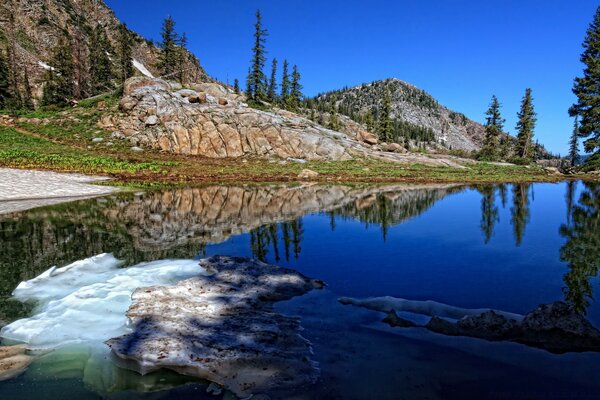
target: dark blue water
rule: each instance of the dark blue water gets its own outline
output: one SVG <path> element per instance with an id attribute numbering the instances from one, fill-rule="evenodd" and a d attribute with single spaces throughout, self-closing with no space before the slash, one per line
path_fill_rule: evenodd
<path id="1" fill-rule="evenodd" d="M 432 300 L 464 308 L 490 308 L 524 314 L 541 304 L 562 300 L 571 302 L 596 325 L 600 327 L 600 308 L 593 298 L 598 289 L 598 269 L 600 261 L 600 184 L 579 183 L 461 186 L 398 186 L 379 189 L 364 187 L 250 188 L 202 188 L 130 194 L 69 204 L 0 217 L 0 319 L 8 322 L 26 315 L 31 310 L 10 300 L 10 293 L 20 281 L 34 277 L 52 265 L 62 265 L 103 252 L 111 252 L 131 265 L 141 261 L 165 258 L 197 258 L 217 254 L 250 256 L 275 264 L 290 267 L 327 283 L 327 288 L 277 306 L 280 311 L 301 315 L 306 336 L 314 345 L 315 359 L 321 363 L 322 378 L 316 387 L 300 390 L 305 398 L 600 398 L 600 357 L 595 353 L 570 353 L 559 355 L 518 344 L 439 335 L 420 328 L 403 329 L 391 328 L 381 322 L 383 314 L 338 304 L 337 297 L 391 296 L 413 300 Z M 101 396 L 114 398 L 151 396 L 130 388 L 102 390 L 69 380 L 43 378 L 28 371 L 18 378 L 0 384 L 0 398 L 43 398 L 40 389 L 73 385 L 82 389 L 74 398 Z M 204 391 L 195 384 L 173 384 L 171 389 L 153 392 L 151 398 L 174 398 Z"/>

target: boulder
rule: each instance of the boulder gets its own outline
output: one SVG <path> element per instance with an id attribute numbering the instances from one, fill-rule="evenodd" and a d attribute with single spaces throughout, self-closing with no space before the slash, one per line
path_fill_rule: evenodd
<path id="1" fill-rule="evenodd" d="M 207 98 L 206 93 L 202 92 L 200 93 L 196 94 L 198 95 L 188 97 L 188 101 L 193 104 L 195 103 L 202 104 L 206 103 L 207 102 Z"/>
<path id="2" fill-rule="evenodd" d="M 159 120 L 157 116 L 155 115 L 149 115 L 145 120 L 145 125 L 148 126 L 153 126 L 158 124 L 159 122 Z"/>
<path id="3" fill-rule="evenodd" d="M 218 104 L 222 106 L 228 105 L 228 100 L 224 98 L 219 98 L 218 100 Z"/>
<path id="4" fill-rule="evenodd" d="M 124 88 L 123 92 L 124 96 L 128 96 L 137 90 L 141 88 L 153 88 L 159 90 L 171 90 L 169 83 L 161 79 L 152 78 L 144 76 L 135 76 L 126 80 L 124 84 Z"/>
<path id="5" fill-rule="evenodd" d="M 319 173 L 309 169 L 304 169 L 298 174 L 298 178 L 301 179 L 313 179 L 319 176 Z"/>

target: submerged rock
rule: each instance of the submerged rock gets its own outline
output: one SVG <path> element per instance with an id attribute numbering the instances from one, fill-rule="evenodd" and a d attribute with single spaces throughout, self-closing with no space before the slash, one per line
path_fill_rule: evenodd
<path id="1" fill-rule="evenodd" d="M 144 374 L 163 368 L 213 381 L 240 396 L 289 390 L 314 382 L 319 374 L 316 363 L 310 360 L 312 352 L 310 343 L 299 334 L 300 326 L 298 318 L 281 315 L 273 311 L 272 303 L 293 297 L 323 286 L 322 282 L 309 279 L 294 271 L 245 258 L 215 256 L 201 261 L 201 265 L 210 275 L 193 277 L 172 286 L 160 286 L 137 289 L 133 295 L 133 303 L 128 312 L 133 332 L 107 341 L 114 355 L 128 367 Z"/>
<path id="2" fill-rule="evenodd" d="M 26 354 L 27 348 L 23 345 L 17 345 L 13 346 L 8 346 L 0 347 L 0 381 L 11 379 L 19 375 L 24 372 L 33 360 L 33 357 Z"/>
<path id="3" fill-rule="evenodd" d="M 485 310 L 463 309 L 431 301 L 414 301 L 389 297 L 364 299 L 340 298 L 340 303 L 347 304 L 388 313 L 383 321 L 392 326 L 404 327 L 419 326 L 411 321 L 398 317 L 395 311 L 402 311 L 431 316 L 432 318 L 423 327 L 434 332 L 451 336 L 465 336 L 494 341 L 512 341 L 539 348 L 555 353 L 595 351 L 600 351 L 600 331 L 596 328 L 582 315 L 578 313 L 567 303 L 559 301 L 538 307 L 524 316 L 497 310 Z"/>

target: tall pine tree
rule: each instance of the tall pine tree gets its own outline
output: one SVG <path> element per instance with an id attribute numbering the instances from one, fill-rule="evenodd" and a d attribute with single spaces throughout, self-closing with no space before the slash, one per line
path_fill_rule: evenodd
<path id="1" fill-rule="evenodd" d="M 501 106 L 495 94 L 492 98 L 490 105 L 486 113 L 487 117 L 485 142 L 479 158 L 490 161 L 494 161 L 498 159 L 499 139 L 503 129 L 503 125 L 505 121 L 501 116 L 500 111 Z"/>
<path id="2" fill-rule="evenodd" d="M 134 73 L 132 61 L 133 44 L 133 40 L 129 31 L 126 25 L 122 23 L 119 27 L 118 47 L 117 47 L 119 67 L 119 78 L 123 84 L 129 77 L 133 76 Z"/>
<path id="3" fill-rule="evenodd" d="M 112 88 L 112 82 L 113 76 L 112 63 L 110 56 L 112 49 L 105 32 L 103 28 L 98 24 L 92 33 L 89 47 L 90 62 L 89 60 L 92 95 L 96 95 L 107 91 Z"/>
<path id="4" fill-rule="evenodd" d="M 572 116 L 580 116 L 579 136 L 587 139 L 583 142 L 585 151 L 595 153 L 587 162 L 597 163 L 600 167 L 600 5 L 596 11 L 594 18 L 586 33 L 586 37 L 583 43 L 584 51 L 581 56 L 580 60 L 585 66 L 582 77 L 577 77 L 574 83 L 573 92 L 577 97 L 577 103 L 572 106 L 569 111 Z"/>
<path id="5" fill-rule="evenodd" d="M 380 140 L 385 142 L 389 142 L 393 139 L 394 129 L 394 123 L 391 117 L 391 103 L 390 94 L 388 88 L 386 87 L 383 98 L 382 106 L 381 111 L 379 117 L 379 122 L 377 130 L 378 135 Z"/>
<path id="6" fill-rule="evenodd" d="M 571 164 L 571 166 L 575 166 L 578 158 L 578 145 L 579 129 L 579 125 L 578 118 L 579 117 L 575 116 L 573 131 L 570 138 L 569 145 L 569 157 Z"/>
<path id="7" fill-rule="evenodd" d="M 328 128 L 335 131 L 339 131 L 341 129 L 341 125 L 337 112 L 337 99 L 335 95 L 334 94 L 331 98 L 329 110 L 329 119 Z"/>
<path id="8" fill-rule="evenodd" d="M 175 22 L 171 16 L 169 16 L 164 20 L 161 32 L 162 41 L 160 45 L 162 51 L 159 57 L 157 66 L 163 76 L 171 76 L 175 74 L 178 69 L 179 54 L 178 45 L 178 36 L 175 30 Z"/>
<path id="9" fill-rule="evenodd" d="M 251 65 L 247 79 L 247 93 L 250 98 L 256 101 L 266 100 L 267 84 L 264 69 L 266 58 L 265 56 L 266 52 L 265 47 L 266 37 L 268 34 L 267 30 L 262 28 L 262 16 L 260 10 L 257 10 L 254 37 L 254 45 L 252 49 L 252 56 Z"/>
<path id="10" fill-rule="evenodd" d="M 72 99 L 74 92 L 74 74 L 73 53 L 71 43 L 68 37 L 60 37 L 59 42 L 53 51 L 49 64 L 51 68 L 47 69 L 44 79 L 45 84 L 43 91 L 43 97 L 42 101 L 44 105 L 55 105 L 62 106 L 67 104 Z"/>
<path id="11" fill-rule="evenodd" d="M 239 81 L 236 77 L 236 79 L 234 79 L 234 92 L 239 95 L 240 93 L 240 88 Z"/>
<path id="12" fill-rule="evenodd" d="M 533 142 L 533 138 L 535 126 L 537 120 L 533 105 L 533 101 L 530 88 L 527 88 L 521 103 L 521 108 L 517 115 L 518 121 L 516 127 L 517 133 L 517 139 L 516 150 L 517 156 L 527 160 L 531 160 L 533 156 L 533 151 L 534 147 Z"/>
<path id="13" fill-rule="evenodd" d="M 8 64 L 4 55 L 0 49 L 0 109 L 4 109 L 8 107 L 10 98 L 9 83 L 9 69 Z"/>
<path id="14" fill-rule="evenodd" d="M 281 86 L 281 92 L 280 99 L 284 106 L 288 104 L 289 100 L 291 85 L 289 73 L 289 64 L 287 60 L 284 60 L 283 66 Z"/>
<path id="15" fill-rule="evenodd" d="M 27 68 L 24 68 L 23 82 L 24 92 L 22 104 L 23 108 L 27 110 L 32 110 L 35 108 L 33 100 L 32 90 L 31 88 L 30 81 Z"/>
<path id="16" fill-rule="evenodd" d="M 267 92 L 267 100 L 272 103 L 275 102 L 276 98 L 277 84 L 276 78 L 277 70 L 277 60 L 275 57 L 272 61 L 271 69 L 271 73 Z"/>
<path id="17" fill-rule="evenodd" d="M 295 110 L 300 106 L 303 97 L 302 92 L 303 87 L 300 83 L 301 76 L 296 65 L 294 65 L 293 68 L 291 84 L 290 91 L 290 107 Z"/>
<path id="18" fill-rule="evenodd" d="M 180 83 L 186 82 L 186 71 L 185 66 L 188 61 L 188 56 L 189 54 L 187 50 L 187 36 L 185 32 L 178 38 L 177 43 L 178 44 L 177 51 L 177 62 L 176 66 L 179 71 L 177 75 Z"/>

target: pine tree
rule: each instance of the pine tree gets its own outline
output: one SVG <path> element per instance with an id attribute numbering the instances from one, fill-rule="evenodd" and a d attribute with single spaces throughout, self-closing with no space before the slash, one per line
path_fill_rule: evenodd
<path id="1" fill-rule="evenodd" d="M 33 101 L 32 89 L 31 88 L 30 81 L 27 68 L 24 68 L 23 82 L 24 92 L 22 104 L 24 109 L 29 110 L 33 110 L 35 107 Z"/>
<path id="2" fill-rule="evenodd" d="M 272 103 L 274 103 L 276 99 L 277 84 L 276 80 L 277 66 L 277 59 L 274 58 L 272 61 L 271 72 L 268 88 L 267 93 L 267 100 Z"/>
<path id="3" fill-rule="evenodd" d="M 365 124 L 367 128 L 370 132 L 375 132 L 376 130 L 375 122 L 372 109 L 369 109 L 366 114 L 365 119 Z"/>
<path id="4" fill-rule="evenodd" d="M 577 103 L 572 106 L 569 111 L 572 116 L 579 116 L 580 120 L 579 132 L 579 136 L 588 139 L 583 142 L 585 151 L 595 153 L 596 158 L 600 158 L 600 48 L 600 5 L 596 11 L 593 22 L 590 25 L 586 33 L 586 37 L 583 43 L 584 51 L 581 56 L 580 60 L 585 66 L 582 77 L 577 77 L 574 83 L 573 92 L 577 97 Z"/>
<path id="5" fill-rule="evenodd" d="M 179 56 L 178 48 L 177 46 L 179 37 L 175 31 L 175 22 L 171 16 L 169 16 L 164 20 L 161 33 L 162 39 L 160 46 L 162 50 L 158 62 L 157 66 L 163 76 L 172 76 L 177 70 L 177 64 Z"/>
<path id="6" fill-rule="evenodd" d="M 340 121 L 337 112 L 337 99 L 335 95 L 334 94 L 331 98 L 330 106 L 329 111 L 329 119 L 328 128 L 335 131 L 340 131 L 341 127 Z"/>
<path id="7" fill-rule="evenodd" d="M 517 115 L 518 121 L 516 127 L 517 133 L 517 141 L 516 152 L 518 157 L 527 160 L 531 160 L 533 157 L 533 138 L 535 126 L 537 120 L 533 105 L 533 101 L 530 88 L 527 88 L 521 103 L 521 108 Z"/>
<path id="8" fill-rule="evenodd" d="M 578 118 L 579 117 L 575 116 L 573 131 L 569 143 L 569 155 L 571 166 L 575 166 L 576 162 L 578 158 L 578 145 L 579 129 L 579 125 Z"/>
<path id="9" fill-rule="evenodd" d="M 104 30 L 100 25 L 97 25 L 91 36 L 89 52 L 90 58 L 89 64 L 90 68 L 91 90 L 93 95 L 103 93 L 109 90 L 112 86 L 113 73 L 112 68 L 112 63 L 110 56 L 112 49 Z"/>
<path id="10" fill-rule="evenodd" d="M 293 110 L 297 109 L 300 105 L 302 101 L 302 96 L 303 98 L 302 91 L 303 87 L 300 83 L 301 76 L 296 65 L 294 65 L 293 68 L 291 84 L 290 91 L 290 106 Z"/>
<path id="11" fill-rule="evenodd" d="M 74 92 L 74 76 L 73 53 L 70 41 L 67 37 L 62 37 L 59 41 L 58 45 L 53 49 L 53 53 L 49 63 L 51 68 L 47 70 L 44 79 L 45 84 L 42 101 L 44 105 L 66 105 L 73 96 Z"/>
<path id="12" fill-rule="evenodd" d="M 240 90 L 239 81 L 236 77 L 236 79 L 234 79 L 234 92 L 239 95 L 240 94 Z"/>
<path id="13" fill-rule="evenodd" d="M 4 54 L 0 50 L 0 109 L 4 109 L 8 107 L 10 99 L 9 82 L 9 68 Z"/>
<path id="14" fill-rule="evenodd" d="M 20 68 L 18 64 L 16 49 L 16 42 L 15 35 L 16 29 L 12 12 L 9 12 L 9 28 L 7 31 L 7 45 L 6 49 L 8 68 L 8 86 L 9 94 L 7 101 L 6 108 L 13 110 L 19 109 L 22 107 L 21 94 L 19 88 L 19 77 L 18 72 Z"/>
<path id="15" fill-rule="evenodd" d="M 257 10 L 256 14 L 256 18 L 254 38 L 254 45 L 252 49 L 252 56 L 251 65 L 247 81 L 247 93 L 251 99 L 257 101 L 266 100 L 266 76 L 264 72 L 264 65 L 266 60 L 265 53 L 266 55 L 265 44 L 266 40 L 265 38 L 268 34 L 267 30 L 262 28 L 262 16 L 260 10 Z"/>
<path id="16" fill-rule="evenodd" d="M 119 26 L 118 51 L 119 65 L 119 78 L 123 84 L 129 77 L 133 76 L 134 73 L 132 61 L 133 41 L 130 33 L 126 25 L 124 24 Z"/>
<path id="17" fill-rule="evenodd" d="M 188 59 L 187 42 L 188 42 L 186 33 L 185 32 L 178 38 L 177 43 L 178 47 L 177 48 L 177 61 L 176 66 L 179 70 L 178 77 L 180 83 L 186 82 L 185 67 Z"/>
<path id="18" fill-rule="evenodd" d="M 394 123 L 391 117 L 391 103 L 389 90 L 386 87 L 383 98 L 383 102 L 382 107 L 379 118 L 379 122 L 377 132 L 380 140 L 385 142 L 389 142 L 393 139 L 394 127 Z"/>
<path id="19" fill-rule="evenodd" d="M 500 111 L 501 106 L 495 94 L 492 98 L 489 108 L 486 112 L 487 117 L 486 128 L 486 135 L 484 145 L 480 155 L 482 159 L 493 161 L 498 159 L 498 155 L 499 139 L 503 129 L 503 125 L 505 121 L 501 116 Z"/>
<path id="20" fill-rule="evenodd" d="M 283 67 L 281 87 L 281 91 L 280 100 L 284 106 L 288 104 L 289 100 L 291 85 L 289 73 L 289 65 L 287 60 L 284 60 Z"/>

